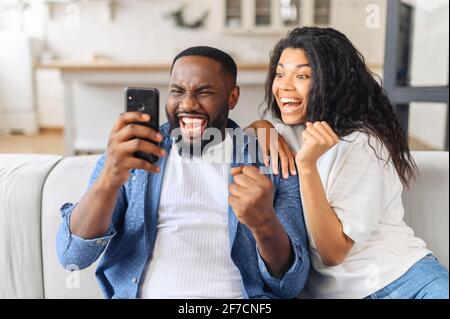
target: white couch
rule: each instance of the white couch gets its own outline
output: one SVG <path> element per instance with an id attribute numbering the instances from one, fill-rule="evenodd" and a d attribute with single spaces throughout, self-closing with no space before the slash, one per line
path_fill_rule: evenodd
<path id="1" fill-rule="evenodd" d="M 55 237 L 60 220 L 59 209 L 62 204 L 69 201 L 75 202 L 79 200 L 86 189 L 89 176 L 98 156 L 66 157 L 47 155 L 14 155 L 0 154 L 0 298 L 101 298 L 102 296 L 95 279 L 95 265 L 81 272 L 67 272 L 59 265 L 55 251 Z M 413 152 L 420 171 L 420 177 L 414 185 L 404 192 L 405 220 L 415 231 L 416 235 L 424 239 L 438 258 L 448 269 L 449 259 L 449 154 L 442 152 Z"/>

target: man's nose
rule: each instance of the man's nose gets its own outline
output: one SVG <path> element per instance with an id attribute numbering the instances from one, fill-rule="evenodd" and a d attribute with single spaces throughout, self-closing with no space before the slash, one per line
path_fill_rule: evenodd
<path id="1" fill-rule="evenodd" d="M 180 109 L 182 109 L 184 111 L 192 111 L 198 109 L 198 102 L 196 98 L 190 94 L 186 94 L 186 95 L 182 100 L 180 104 Z"/>

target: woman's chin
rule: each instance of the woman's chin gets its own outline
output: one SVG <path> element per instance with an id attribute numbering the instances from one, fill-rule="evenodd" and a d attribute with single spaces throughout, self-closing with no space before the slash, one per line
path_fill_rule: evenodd
<path id="1" fill-rule="evenodd" d="M 305 122 L 298 116 L 290 116 L 282 114 L 282 122 L 287 125 L 297 125 Z"/>

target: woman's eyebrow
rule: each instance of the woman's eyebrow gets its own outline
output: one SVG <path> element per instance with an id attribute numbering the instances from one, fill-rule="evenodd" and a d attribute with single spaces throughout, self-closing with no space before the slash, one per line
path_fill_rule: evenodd
<path id="1" fill-rule="evenodd" d="M 297 68 L 310 67 L 309 63 L 304 63 L 306 64 L 300 64 L 295 67 Z M 278 63 L 278 67 L 279 66 L 283 68 L 285 67 L 282 63 Z"/>

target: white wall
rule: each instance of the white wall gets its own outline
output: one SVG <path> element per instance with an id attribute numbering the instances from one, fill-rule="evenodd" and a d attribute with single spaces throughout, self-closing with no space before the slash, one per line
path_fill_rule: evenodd
<path id="1" fill-rule="evenodd" d="M 0 30 L 0 112 L 3 113 L 3 124 L 7 132 L 14 131 L 18 131 L 30 134 L 36 133 L 38 128 L 38 123 L 36 115 L 36 109 L 33 74 L 34 49 L 38 46 L 34 41 L 26 36 L 22 33 L 5 31 Z"/>
<path id="2" fill-rule="evenodd" d="M 226 50 L 239 61 L 266 62 L 273 46 L 283 34 L 243 35 L 237 36 L 224 34 L 222 27 L 222 0 L 198 0 L 192 1 L 166 0 L 141 1 L 137 0 L 117 1 L 114 13 L 114 20 L 108 23 L 104 18 L 104 5 L 100 3 L 77 3 L 75 7 L 62 4 L 54 6 L 53 18 L 47 25 L 47 38 L 50 48 L 56 56 L 65 59 L 88 60 L 96 53 L 104 54 L 118 60 L 125 60 L 168 63 L 180 51 L 189 46 L 201 44 L 210 45 Z M 371 64 L 383 64 L 384 42 L 385 0 L 333 0 L 331 25 L 344 32 L 356 45 L 368 59 Z M 184 2 L 188 3 L 187 19 L 194 20 L 206 10 L 211 11 L 205 28 L 198 30 L 181 29 L 174 26 L 172 21 L 163 16 L 179 7 Z M 367 25 L 367 8 L 371 5 L 379 8 L 379 25 L 374 27 Z M 74 22 L 79 15 L 79 24 Z"/>
<path id="3" fill-rule="evenodd" d="M 33 11 L 28 12 L 25 20 L 24 27 L 28 33 L 39 34 L 46 39 L 49 48 L 55 57 L 63 60 L 90 61 L 94 55 L 103 55 L 119 61 L 154 63 L 169 63 L 180 50 L 193 45 L 211 45 L 227 51 L 239 62 L 247 62 L 264 63 L 268 61 L 269 53 L 283 34 L 235 35 L 225 34 L 222 29 L 223 0 L 154 0 L 150 1 L 136 0 L 117 0 L 112 21 L 106 21 L 104 3 L 96 1 L 87 2 L 63 3 L 51 6 L 51 19 L 44 23 L 45 7 L 36 0 L 33 4 Z M 367 58 L 368 62 L 375 66 L 373 70 L 381 75 L 384 48 L 385 0 L 333 0 L 332 5 L 332 14 L 331 25 L 343 32 L 349 37 Z M 62 92 L 58 90 L 57 75 L 49 73 L 38 75 L 38 79 L 45 79 L 38 88 L 39 93 L 44 92 L 44 101 L 40 101 L 40 123 L 45 126 L 57 126 L 63 124 L 63 110 L 56 105 L 62 100 Z M 188 4 L 187 19 L 195 20 L 204 10 L 209 9 L 210 14 L 205 28 L 198 30 L 181 29 L 174 26 L 173 22 L 163 16 L 179 7 L 183 2 Z M 367 18 L 370 13 L 366 11 L 370 5 L 377 7 L 378 25 L 367 25 Z M 9 14 L 2 27 L 17 28 L 17 20 Z M 52 102 L 45 102 L 46 97 L 50 91 L 56 92 Z M 312 0 L 303 0 L 303 9 L 312 7 Z M 246 97 L 247 101 L 256 99 L 258 104 L 263 100 L 263 96 L 256 98 Z M 263 92 L 261 88 L 254 92 Z M 52 90 L 45 89 L 52 86 Z"/>
<path id="4" fill-rule="evenodd" d="M 169 63 L 177 53 L 188 46 L 197 45 L 211 45 L 228 51 L 239 62 L 264 63 L 268 61 L 269 53 L 283 34 L 261 35 L 226 35 L 222 29 L 222 0 L 202 0 L 190 1 L 172 0 L 168 1 L 162 0 L 145 1 L 133 0 L 117 1 L 112 22 L 107 22 L 104 18 L 105 8 L 103 3 L 77 3 L 76 6 L 63 4 L 53 6 L 52 17 L 45 27 L 48 45 L 55 57 L 66 60 L 90 61 L 94 54 L 104 55 L 119 61 L 127 61 L 153 63 Z M 344 32 L 367 57 L 369 62 L 375 66 L 375 71 L 381 75 L 383 61 L 385 5 L 385 0 L 333 0 L 331 25 Z M 188 3 L 187 19 L 194 20 L 207 9 L 211 11 L 205 28 L 198 30 L 181 29 L 174 26 L 173 21 L 163 18 L 166 14 L 179 7 L 184 2 Z M 41 123 L 46 126 L 54 126 L 63 123 L 63 114 L 50 104 L 46 103 L 40 113 Z M 369 28 L 366 23 L 367 16 L 366 7 L 372 4 L 377 4 L 380 14 L 378 27 Z M 246 92 L 242 92 L 246 101 L 253 100 L 258 104 L 262 102 L 263 96 L 251 98 Z M 51 87 L 57 86 L 54 75 L 43 75 Z M 261 87 L 253 92 L 263 92 Z M 54 100 L 61 101 L 60 94 Z M 305 5 L 312 0 L 304 0 Z"/>
<path id="5" fill-rule="evenodd" d="M 448 56 L 449 58 L 449 4 L 448 0 L 421 0 L 416 2 L 417 9 L 415 10 L 413 32 L 413 44 L 411 62 L 411 85 L 416 86 L 443 86 L 448 85 L 449 71 Z M 436 149 L 444 149 L 445 141 L 445 131 L 448 114 L 448 107 L 444 104 L 416 103 L 412 103 L 410 110 L 410 134 Z"/>
<path id="6" fill-rule="evenodd" d="M 268 60 L 269 52 L 280 36 L 230 36 L 224 35 L 221 29 L 221 0 L 199 0 L 190 2 L 187 19 L 194 20 L 206 10 L 210 9 L 210 14 L 205 28 L 197 30 L 182 29 L 175 27 L 172 21 L 163 16 L 177 8 L 184 2 L 180 0 L 155 0 L 151 1 L 123 0 L 117 2 L 114 12 L 114 20 L 108 23 L 104 21 L 104 5 L 100 3 L 80 3 L 75 5 L 79 7 L 80 24 L 74 23 L 77 9 L 63 4 L 54 6 L 53 19 L 48 23 L 47 32 L 49 46 L 58 58 L 73 60 L 89 60 L 95 53 L 103 54 L 117 60 L 150 62 L 159 63 L 169 63 L 178 52 L 187 47 L 195 45 L 211 45 L 225 50 L 240 61 L 264 62 Z"/>
<path id="7" fill-rule="evenodd" d="M 344 33 L 364 56 L 368 64 L 372 66 L 372 70 L 376 73 L 381 76 L 384 62 L 385 35 L 386 23 L 386 0 L 334 0 L 332 3 L 332 12 L 330 26 Z"/>

